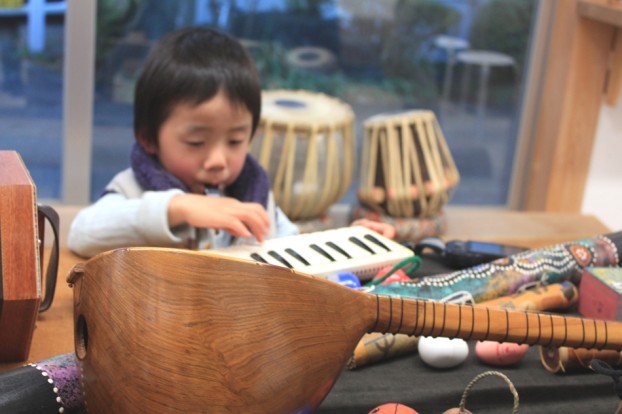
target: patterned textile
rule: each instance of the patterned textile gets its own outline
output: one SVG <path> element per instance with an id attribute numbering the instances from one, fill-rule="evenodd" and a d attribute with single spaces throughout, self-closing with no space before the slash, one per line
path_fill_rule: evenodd
<path id="1" fill-rule="evenodd" d="M 73 353 L 68 353 L 12 370 L 0 374 L 0 413 L 24 414 L 49 413 L 80 414 L 85 412 L 83 396 L 80 380 L 80 369 L 77 359 Z"/>

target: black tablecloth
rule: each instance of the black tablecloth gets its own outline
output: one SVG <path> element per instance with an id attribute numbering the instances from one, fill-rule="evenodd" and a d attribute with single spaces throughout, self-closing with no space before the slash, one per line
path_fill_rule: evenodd
<path id="1" fill-rule="evenodd" d="M 376 406 L 392 402 L 404 404 L 414 409 L 420 414 L 441 414 L 447 409 L 459 406 L 462 395 L 469 382 L 481 373 L 493 370 L 504 374 L 512 381 L 519 395 L 519 412 L 530 414 L 573 413 L 614 414 L 620 402 L 612 378 L 592 372 L 568 374 L 552 374 L 543 367 L 538 355 L 539 346 L 531 346 L 524 359 L 518 365 L 507 367 L 489 366 L 479 361 L 474 352 L 475 341 L 471 341 L 469 357 L 463 364 L 451 369 L 439 370 L 427 366 L 416 353 L 351 371 L 345 370 L 317 412 L 323 414 L 366 414 Z M 493 376 L 479 379 L 468 394 L 466 408 L 475 414 L 512 413 L 514 399 L 506 382 L 498 377 Z M 423 264 L 417 271 L 418 276 L 434 275 L 455 270 L 447 267 L 441 255 L 433 254 L 423 254 Z"/>
<path id="2" fill-rule="evenodd" d="M 474 354 L 474 340 L 470 344 L 470 354 L 466 361 L 458 367 L 442 370 L 428 367 L 416 353 L 396 359 L 367 366 L 351 371 L 345 370 L 317 412 L 323 414 L 366 414 L 376 406 L 391 402 L 404 404 L 414 409 L 420 414 L 441 414 L 449 408 L 458 407 L 463 393 L 469 382 L 478 375 L 486 371 L 495 370 L 504 374 L 512 381 L 519 395 L 519 412 L 532 414 L 571 413 L 613 414 L 620 402 L 611 377 L 591 372 L 578 374 L 553 374 L 545 370 L 539 359 L 537 346 L 532 346 L 522 361 L 514 367 L 493 367 L 480 362 Z M 497 376 L 481 378 L 473 386 L 468 394 L 466 408 L 475 414 L 512 413 L 514 399 L 505 381 Z"/>

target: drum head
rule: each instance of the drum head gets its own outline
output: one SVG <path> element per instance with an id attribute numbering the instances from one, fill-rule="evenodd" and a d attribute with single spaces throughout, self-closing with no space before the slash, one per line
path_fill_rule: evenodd
<path id="1" fill-rule="evenodd" d="M 354 118 L 354 113 L 349 105 L 333 97 L 320 93 L 301 90 L 270 90 L 262 92 L 262 119 L 270 122 L 293 124 L 297 126 L 311 126 L 342 125 L 352 122 Z"/>

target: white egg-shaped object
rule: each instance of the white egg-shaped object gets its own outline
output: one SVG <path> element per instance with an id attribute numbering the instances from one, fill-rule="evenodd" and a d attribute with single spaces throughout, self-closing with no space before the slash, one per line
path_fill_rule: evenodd
<path id="1" fill-rule="evenodd" d="M 421 358 L 427 365 L 436 368 L 451 368 L 461 364 L 468 357 L 469 349 L 467 342 L 459 338 L 452 339 L 443 337 L 425 337 L 419 337 L 418 346 L 418 351 Z"/>

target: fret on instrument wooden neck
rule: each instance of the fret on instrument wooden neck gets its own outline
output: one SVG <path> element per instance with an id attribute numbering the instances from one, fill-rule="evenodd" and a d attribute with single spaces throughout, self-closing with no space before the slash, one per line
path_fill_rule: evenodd
<path id="1" fill-rule="evenodd" d="M 417 336 L 441 336 L 443 337 L 521 343 L 547 346 L 622 350 L 622 323 L 618 322 L 597 320 L 543 313 L 510 310 L 479 305 L 462 305 L 424 300 L 408 299 L 376 295 L 377 314 L 375 324 L 369 331 L 391 333 L 399 333 Z"/>

